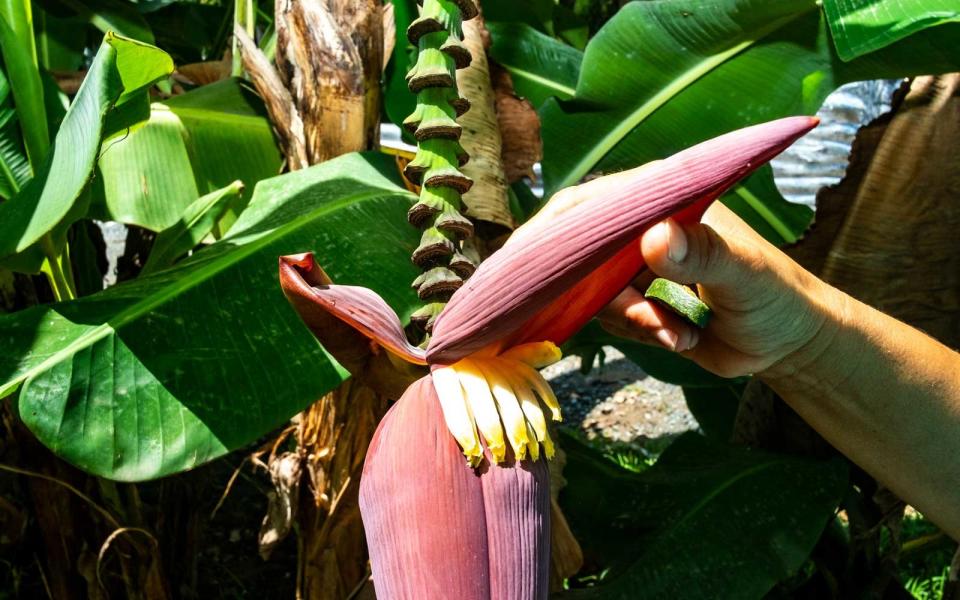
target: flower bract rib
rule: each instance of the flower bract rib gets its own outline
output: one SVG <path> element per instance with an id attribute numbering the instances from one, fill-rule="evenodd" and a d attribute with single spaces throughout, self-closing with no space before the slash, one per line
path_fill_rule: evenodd
<path id="1" fill-rule="evenodd" d="M 430 376 L 416 381 L 385 416 L 371 441 L 361 478 L 359 499 L 378 597 L 396 599 L 455 598 L 469 600 L 490 600 L 490 591 L 488 547 L 483 494 L 480 480 L 475 471 L 467 466 L 440 413 Z M 430 450 L 414 457 L 402 448 L 421 447 Z"/>
<path id="2" fill-rule="evenodd" d="M 592 197 L 546 220 L 535 220 L 531 229 L 521 228 L 517 233 L 522 243 L 507 244 L 479 266 L 478 270 L 452 297 L 444 311 L 437 319 L 426 355 L 433 364 L 450 364 L 513 335 L 540 312 L 636 241 L 653 224 L 688 209 L 689 213 L 703 211 L 702 203 L 710 202 L 817 124 L 815 117 L 792 117 L 739 130 L 694 146 L 662 161 L 618 176 L 616 191 L 608 197 Z M 581 325 L 593 314 L 570 314 Z M 611 293 L 610 287 L 600 287 L 606 293 Z"/>
<path id="3" fill-rule="evenodd" d="M 465 600 L 490 600 L 494 598 L 547 598 L 549 582 L 550 516 L 549 470 L 545 461 L 510 461 L 501 465 L 486 460 L 476 469 L 464 463 L 460 449 L 447 430 L 435 389 L 438 369 L 414 383 L 381 421 L 368 451 L 360 484 L 359 502 L 370 554 L 377 597 L 398 600 L 448 599 Z M 410 457 L 411 440 L 429 451 Z"/>

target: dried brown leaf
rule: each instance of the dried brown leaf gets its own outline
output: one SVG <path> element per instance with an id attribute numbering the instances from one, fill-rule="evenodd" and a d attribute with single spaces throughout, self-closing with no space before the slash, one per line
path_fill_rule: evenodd
<path id="1" fill-rule="evenodd" d="M 263 520 L 258 538 L 259 551 L 264 560 L 268 559 L 273 550 L 292 530 L 297 508 L 301 473 L 301 456 L 294 452 L 288 452 L 272 458 L 268 464 L 268 468 L 273 488 L 268 494 L 268 504 L 267 513 Z"/>
<path id="2" fill-rule="evenodd" d="M 175 70 L 173 74 L 174 79 L 180 82 L 197 86 L 206 85 L 230 77 L 231 73 L 232 62 L 229 56 L 221 60 L 199 62 L 182 65 Z"/>
<path id="3" fill-rule="evenodd" d="M 475 220 L 485 221 L 511 230 L 515 225 L 509 206 L 506 177 L 501 156 L 502 141 L 495 106 L 495 100 L 483 41 L 486 30 L 481 16 L 464 23 L 464 43 L 472 55 L 472 61 L 469 67 L 458 71 L 458 85 L 460 94 L 470 101 L 471 109 L 457 120 L 463 128 L 460 143 L 470 156 L 470 161 L 463 168 L 463 173 L 475 181 L 472 187 L 463 197 L 468 215 Z"/>
<path id="4" fill-rule="evenodd" d="M 396 27 L 394 5 L 388 1 L 382 7 L 383 46 L 382 59 L 382 69 L 385 70 L 393 53 L 396 42 Z"/>
<path id="5" fill-rule="evenodd" d="M 380 3 L 375 0 L 330 0 L 326 2 L 308 2 L 289 0 L 278 0 L 275 5 L 275 23 L 277 34 L 276 64 L 281 78 L 293 99 L 293 103 L 302 119 L 305 144 L 309 164 L 315 164 L 348 152 L 372 149 L 378 144 L 380 97 L 380 82 L 383 60 L 383 16 Z"/>
<path id="6" fill-rule="evenodd" d="M 960 210 L 955 209 L 960 188 L 960 156 L 955 152 L 956 141 L 960 136 L 960 74 L 916 78 L 901 107 L 889 125 L 860 184 L 852 205 L 825 262 L 822 273 L 824 279 L 877 308 L 929 333 L 953 348 L 960 345 L 960 255 L 957 251 L 957 232 L 960 228 Z"/>
<path id="7" fill-rule="evenodd" d="M 304 124 L 290 93 L 281 80 L 279 75 L 263 53 L 255 44 L 242 27 L 235 25 L 234 31 L 242 57 L 244 67 L 265 104 L 278 139 L 285 156 L 289 170 L 298 170 L 308 165 L 304 134 Z"/>
<path id="8" fill-rule="evenodd" d="M 527 100 L 516 95 L 510 75 L 506 70 L 495 64 L 491 64 L 491 76 L 495 93 L 496 110 L 502 142 L 501 155 L 507 181 L 512 184 L 524 177 L 534 180 L 533 165 L 542 159 L 542 143 L 539 117 L 533 105 Z"/>

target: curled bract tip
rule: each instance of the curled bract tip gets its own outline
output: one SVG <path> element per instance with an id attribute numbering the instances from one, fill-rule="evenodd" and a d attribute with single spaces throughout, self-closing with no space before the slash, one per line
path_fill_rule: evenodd
<path id="1" fill-rule="evenodd" d="M 400 319 L 389 305 L 378 295 L 367 288 L 334 284 L 315 260 L 311 252 L 279 257 L 279 271 L 281 287 L 288 300 L 304 322 L 322 342 L 337 333 L 330 315 L 348 325 L 353 329 L 409 362 L 422 365 L 426 364 L 424 351 L 407 342 Z"/>

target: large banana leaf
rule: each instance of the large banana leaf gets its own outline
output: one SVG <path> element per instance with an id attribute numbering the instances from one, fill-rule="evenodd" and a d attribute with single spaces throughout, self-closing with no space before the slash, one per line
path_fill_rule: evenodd
<path id="1" fill-rule="evenodd" d="M 566 593 L 559 597 L 644 600 L 655 598 L 760 598 L 778 582 L 795 573 L 801 567 L 839 503 L 847 484 L 847 469 L 843 460 L 820 461 L 767 453 L 715 442 L 690 432 L 674 442 L 653 467 L 639 474 L 624 470 L 567 435 L 563 441 L 568 460 L 563 475 L 569 481 L 560 496 L 562 506 L 588 557 L 609 569 L 604 581 L 595 587 Z"/>
<path id="2" fill-rule="evenodd" d="M 116 106 L 135 102 L 145 94 L 145 89 L 159 78 L 171 72 L 174 66 L 169 56 L 157 48 L 111 34 L 107 34 L 57 134 L 53 148 L 39 172 L 13 199 L 0 205 L 0 259 L 20 270 L 36 272 L 43 257 L 36 245 L 39 240 L 70 218 L 83 216 L 73 209 L 86 187 L 97 157 L 107 114 Z"/>
<path id="3" fill-rule="evenodd" d="M 955 0 L 824 0 L 823 5 L 838 54 L 842 60 L 848 61 L 888 45 L 925 28 L 952 22 L 960 22 L 960 4 Z"/>
<path id="4" fill-rule="evenodd" d="M 510 72 L 516 90 L 519 95 L 528 98 L 535 107 L 539 107 L 549 98 L 554 96 L 564 99 L 570 99 L 574 94 L 583 53 L 523 23 L 505 23 L 489 22 L 487 26 L 493 42 L 489 52 L 494 60 Z"/>
<path id="5" fill-rule="evenodd" d="M 335 281 L 376 288 L 404 317 L 417 305 L 409 284 L 417 272 L 408 257 L 419 240 L 404 218 L 414 196 L 384 174 L 396 170 L 390 157 L 349 155 L 314 167 L 260 182 L 250 203 L 227 237 L 171 268 L 69 303 L 37 307 L 0 318 L 0 397 L 22 383 L 18 404 L 23 420 L 42 442 L 69 462 L 97 475 L 120 480 L 144 480 L 188 469 L 248 443 L 271 430 L 342 381 L 345 374 L 331 361 L 283 298 L 277 278 L 278 256 L 312 250 Z"/>
<path id="6" fill-rule="evenodd" d="M 575 183 L 590 172 L 618 170 L 661 158 L 683 148 L 731 130 L 791 114 L 813 114 L 827 94 L 842 83 L 856 80 L 960 69 L 960 53 L 955 52 L 957 29 L 949 26 L 935 27 L 850 63 L 842 63 L 835 54 L 822 16 L 814 0 L 720 0 L 695 6 L 681 0 L 654 0 L 628 4 L 602 28 L 586 48 L 575 97 L 568 101 L 548 100 L 541 111 L 544 146 L 543 172 L 548 192 Z M 766 195 L 773 189 L 770 169 L 763 169 L 734 192 L 740 200 L 785 241 L 793 241 L 798 233 L 792 225 L 796 217 L 782 199 Z"/>
<path id="7" fill-rule="evenodd" d="M 95 195 L 93 215 L 158 231 L 173 225 L 188 206 L 200 196 L 220 189 L 236 180 L 244 181 L 247 191 L 244 197 L 247 201 L 257 181 L 276 175 L 280 170 L 281 156 L 276 146 L 269 121 L 264 114 L 261 102 L 237 80 L 231 78 L 152 105 L 148 123 L 131 131 L 122 130 L 104 143 L 105 149 L 98 163 L 100 179 Z"/>

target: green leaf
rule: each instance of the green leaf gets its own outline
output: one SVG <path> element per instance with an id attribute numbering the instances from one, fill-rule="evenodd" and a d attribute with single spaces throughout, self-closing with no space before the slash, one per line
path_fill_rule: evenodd
<path id="1" fill-rule="evenodd" d="M 33 172 L 37 171 L 45 159 L 49 148 L 49 133 L 45 110 L 43 88 L 37 64 L 32 28 L 32 22 L 29 15 L 30 3 L 14 0 L 0 3 L 0 52 L 2 52 L 5 72 L 11 86 L 22 129 L 24 144 Z"/>
<path id="2" fill-rule="evenodd" d="M 94 474 L 118 480 L 144 480 L 188 469 L 256 440 L 340 383 L 345 375 L 325 353 L 282 296 L 277 275 L 278 256 L 314 250 L 324 268 L 337 282 L 374 288 L 405 318 L 419 304 L 408 283 L 417 273 L 408 256 L 418 243 L 418 233 L 406 223 L 405 215 L 415 197 L 395 182 L 396 168 L 390 156 L 352 154 L 257 184 L 253 199 L 228 236 L 172 267 L 69 303 L 37 307 L 0 318 L 0 397 L 21 383 L 19 414 L 38 438 L 64 459 Z"/>
<path id="3" fill-rule="evenodd" d="M 148 259 L 141 272 L 141 276 L 146 275 L 158 269 L 171 265 L 180 257 L 198 245 L 213 229 L 232 201 L 236 200 L 243 189 L 242 182 L 236 181 L 226 187 L 201 197 L 189 205 L 176 223 L 158 233 L 150 252 Z"/>
<path id="4" fill-rule="evenodd" d="M 762 452 L 714 442 L 690 432 L 677 439 L 651 468 L 637 474 L 621 469 L 569 435 L 562 442 L 568 458 L 563 476 L 569 481 L 561 494 L 560 503 L 587 556 L 611 570 L 597 587 L 572 591 L 560 597 L 644 600 L 650 598 L 760 598 L 779 581 L 793 574 L 804 562 L 836 508 L 847 486 L 847 469 L 843 460 L 819 461 Z"/>
<path id="5" fill-rule="evenodd" d="M 926 28 L 952 22 L 960 22 L 960 5 L 954 0 L 824 0 L 823 5 L 838 55 L 843 61 L 848 61 L 891 44 Z"/>
<path id="6" fill-rule="evenodd" d="M 150 27 L 138 11 L 135 3 L 119 0 L 56 0 L 59 4 L 73 11 L 78 17 L 83 19 L 104 33 L 113 32 L 126 37 L 150 44 L 156 43 Z"/>
<path id="7" fill-rule="evenodd" d="M 396 31 L 396 39 L 393 52 L 384 74 L 385 87 L 384 94 L 384 109 L 389 119 L 403 131 L 402 125 L 404 120 L 413 112 L 416 106 L 416 95 L 410 92 L 405 77 L 412 65 L 415 54 L 415 50 L 408 40 L 406 31 L 411 22 L 418 17 L 418 9 L 415 0 L 390 0 L 393 5 Z"/>
<path id="8" fill-rule="evenodd" d="M 602 352 L 602 346 L 612 346 L 622 352 L 627 358 L 640 366 L 646 373 L 659 380 L 678 385 L 696 387 L 729 385 L 739 380 L 725 379 L 711 373 L 681 355 L 656 347 L 613 335 L 601 327 L 598 321 L 592 320 L 563 346 L 563 355 L 576 354 L 581 356 L 584 367 L 589 370 L 595 357 Z"/>
<path id="9" fill-rule="evenodd" d="M 249 198 L 254 186 L 259 180 L 276 175 L 281 169 L 281 156 L 276 146 L 269 121 L 262 113 L 262 104 L 236 80 L 224 80 L 151 106 L 149 122 L 130 131 L 122 130 L 106 142 L 98 166 L 102 185 L 97 191 L 95 214 L 100 217 L 160 231 L 176 223 L 187 206 L 200 196 L 221 189 L 240 179 L 248 190 L 234 209 L 238 211 Z"/>
<path id="10" fill-rule="evenodd" d="M 0 113 L 0 198 L 7 199 L 14 197 L 31 177 L 30 165 L 21 147 L 16 112 L 10 108 L 1 108 Z"/>
<path id="11" fill-rule="evenodd" d="M 489 22 L 509 22 L 525 24 L 550 35 L 555 34 L 553 21 L 557 5 L 553 0 L 526 0 L 522 2 L 518 2 L 511 0 L 483 0 L 483 16 Z"/>
<path id="12" fill-rule="evenodd" d="M 721 201 L 733 210 L 755 230 L 776 245 L 792 244 L 797 242 L 812 222 L 814 214 L 813 210 L 804 205 L 792 203 L 782 198 L 774 183 L 771 167 L 765 164 L 758 171 L 756 175 L 733 187 L 730 192 L 721 197 Z"/>
<path id="13" fill-rule="evenodd" d="M 740 399 L 742 395 L 744 386 L 737 384 L 712 387 L 684 387 L 683 392 L 687 406 L 705 435 L 719 441 L 727 441 L 731 439 Z"/>
<path id="14" fill-rule="evenodd" d="M 960 68 L 960 57 L 948 26 L 933 28 L 850 63 L 842 63 L 834 52 L 822 16 L 813 0 L 722 0 L 694 5 L 678 0 L 627 3 L 600 31 L 587 46 L 575 97 L 568 101 L 548 100 L 541 110 L 544 147 L 543 173 L 549 193 L 575 183 L 589 173 L 615 171 L 659 159 L 707 139 L 744 126 L 793 114 L 813 114 L 827 94 L 843 83 L 854 80 L 948 71 Z M 744 185 L 762 204 L 769 202 L 763 193 L 772 186 L 768 169 L 748 178 Z M 776 214 L 769 227 L 795 236 L 784 216 Z"/>
<path id="15" fill-rule="evenodd" d="M 81 217 L 72 211 L 85 188 L 97 157 L 105 117 L 118 100 L 142 92 L 153 81 L 171 72 L 174 66 L 168 55 L 154 47 L 108 34 L 105 38 L 58 132 L 53 149 L 39 174 L 13 199 L 0 205 L 0 259 L 7 259 L 31 249 L 38 241 L 71 216 Z M 34 251 L 16 266 L 26 270 L 24 263 L 39 269 L 39 257 Z"/>
<path id="16" fill-rule="evenodd" d="M 555 96 L 566 100 L 574 95 L 583 53 L 542 33 L 525 24 L 488 22 L 487 26 L 493 41 L 490 52 L 494 60 L 509 71 L 518 94 L 529 99 L 534 106 L 538 107 L 549 98 Z"/>
<path id="17" fill-rule="evenodd" d="M 83 21 L 76 18 L 65 18 L 53 15 L 48 11 L 38 7 L 37 14 L 38 28 L 36 38 L 38 57 L 41 65 L 47 70 L 60 71 L 78 71 L 83 64 L 83 53 L 87 38 Z"/>
<path id="18" fill-rule="evenodd" d="M 93 213 L 97 218 L 116 221 L 158 231 L 173 225 L 187 206 L 200 195 L 194 177 L 182 124 L 175 114 L 163 107 L 158 106 L 149 112 L 149 123 L 131 130 L 123 129 L 105 141 L 99 161 Z"/>

